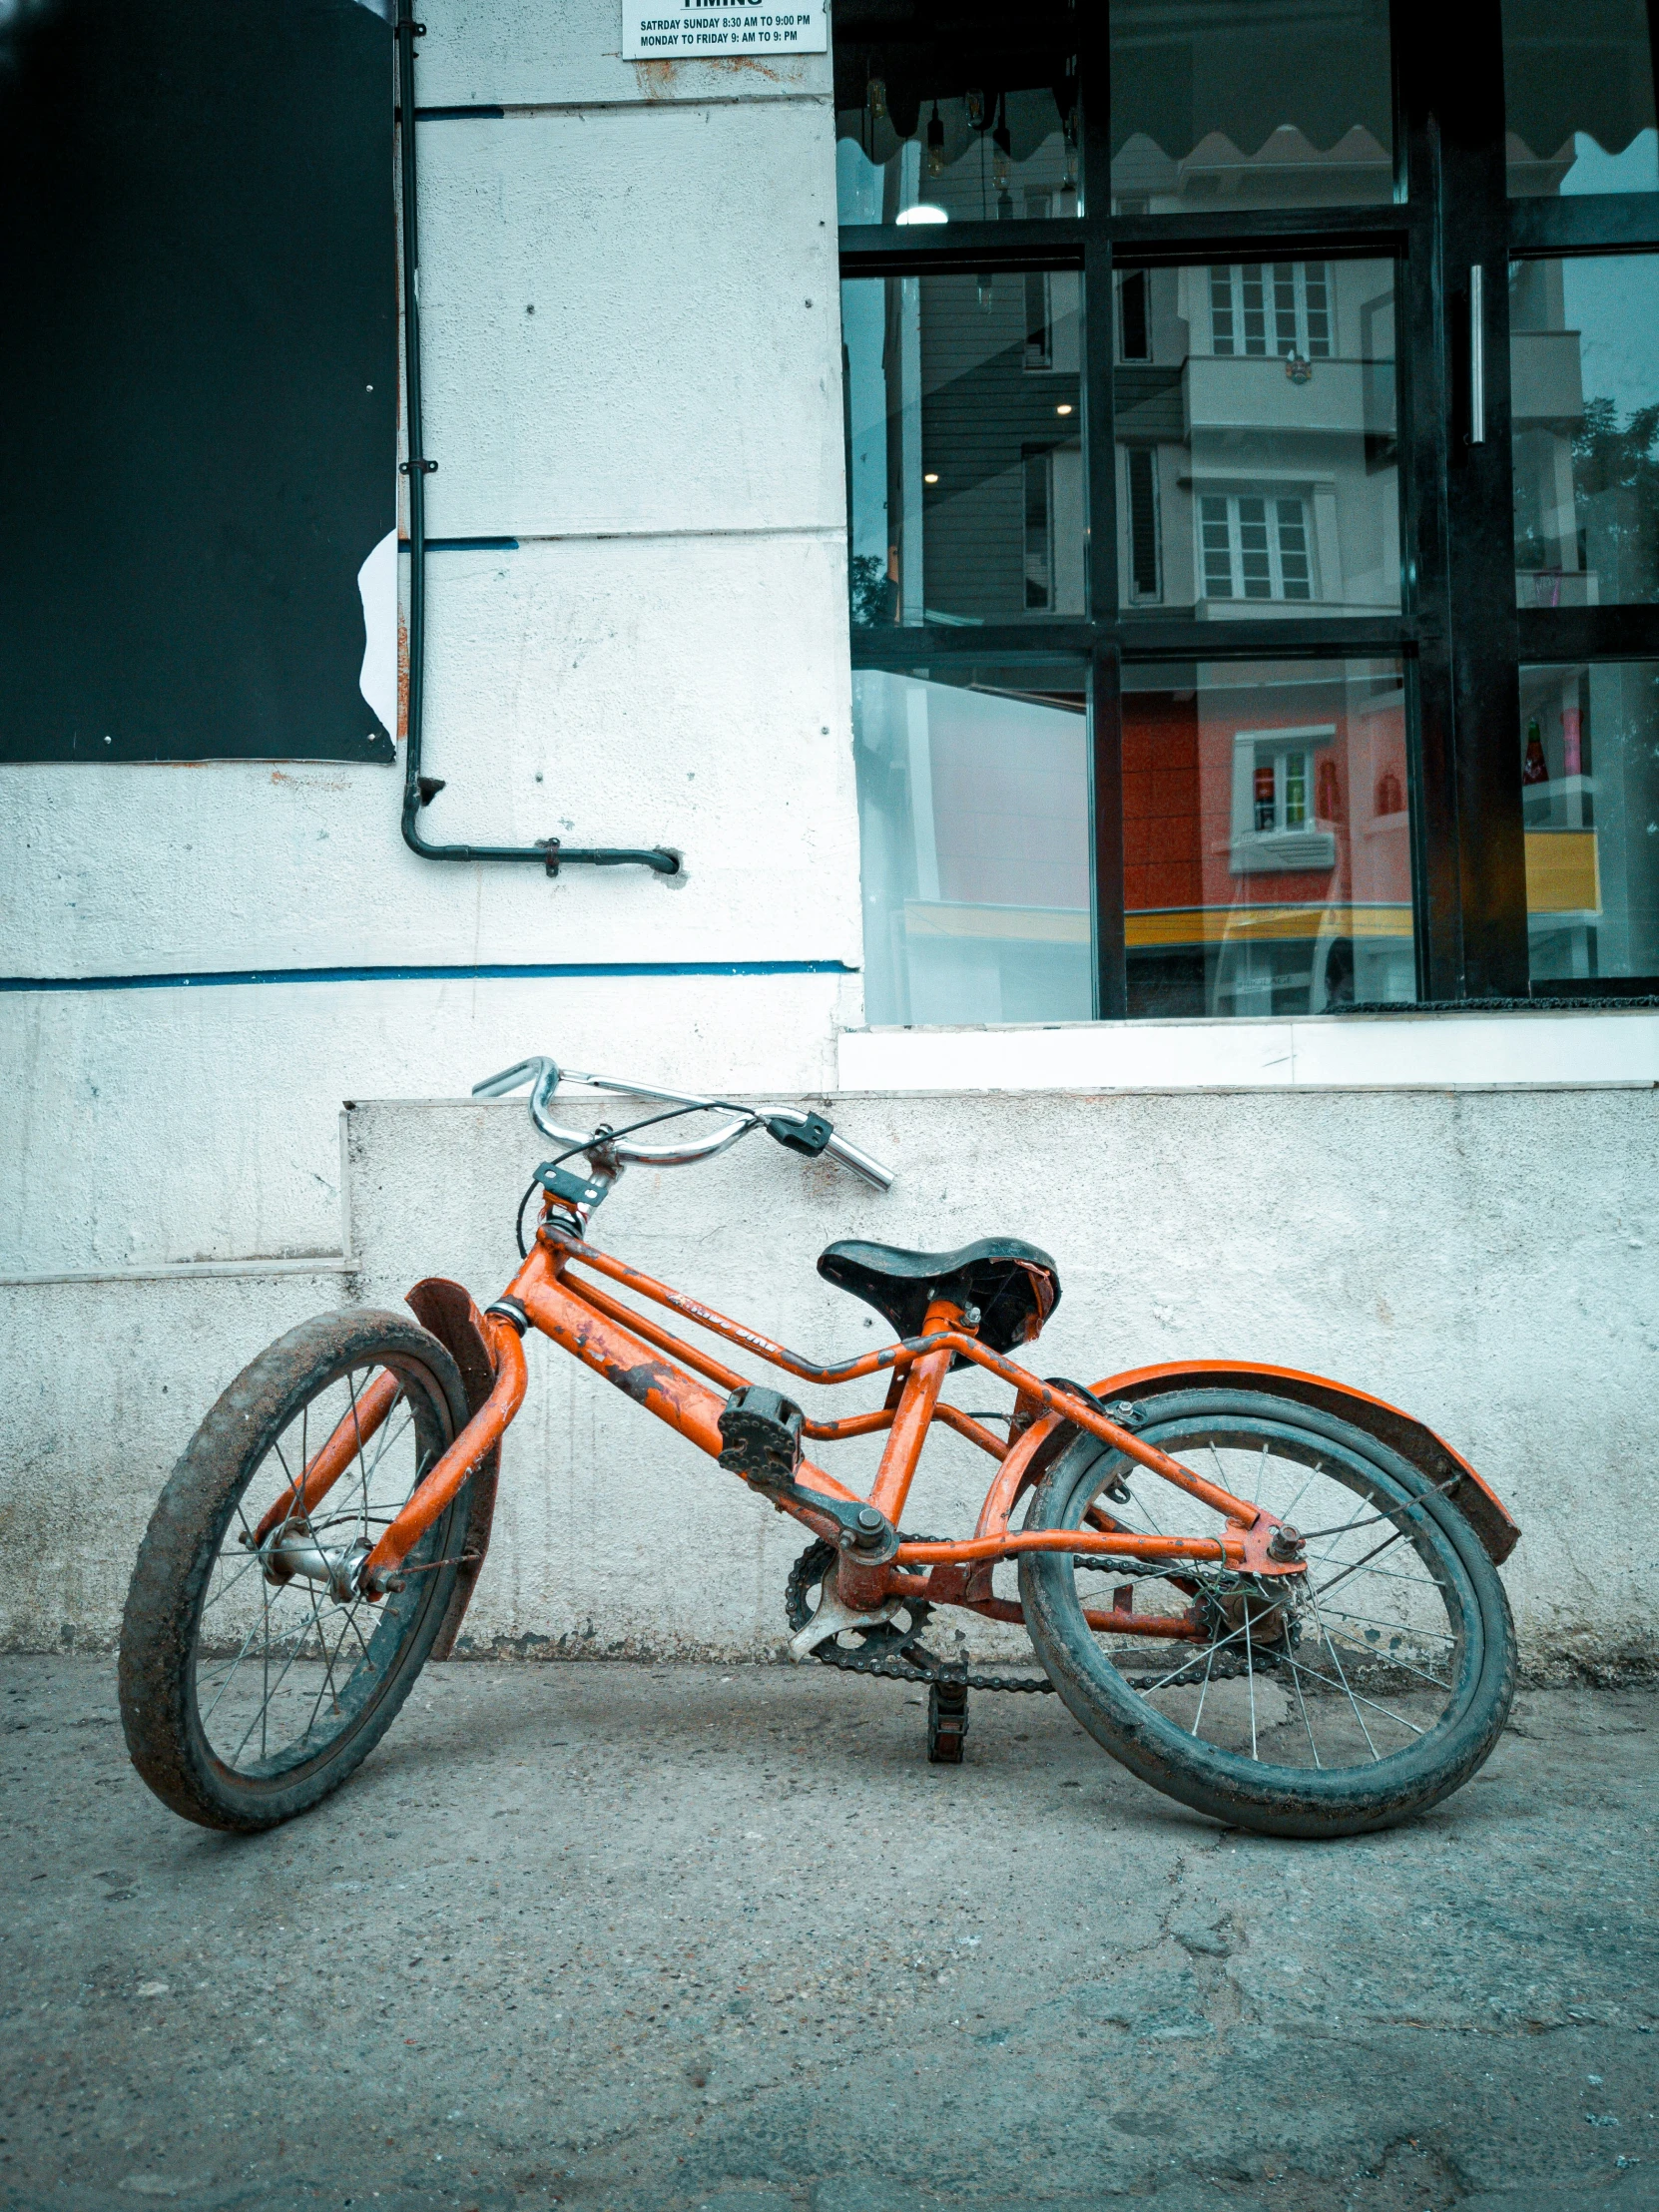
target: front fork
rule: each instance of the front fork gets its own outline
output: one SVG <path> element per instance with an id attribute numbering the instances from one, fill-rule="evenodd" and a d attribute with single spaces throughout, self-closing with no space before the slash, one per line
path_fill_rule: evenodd
<path id="1" fill-rule="evenodd" d="M 295 1480 L 285 1488 L 243 1542 L 259 1552 L 267 1579 L 283 1583 L 297 1577 L 324 1585 L 341 1602 L 364 1595 L 374 1599 L 399 1586 L 400 1565 L 500 1438 L 522 1404 L 528 1382 L 519 1321 L 497 1309 L 485 1313 L 481 1319 L 496 1378 L 486 1400 L 421 1480 L 396 1517 L 372 1545 L 360 1538 L 341 1548 L 320 1544 L 309 1525 L 312 1512 L 389 1415 L 404 1385 L 390 1368 L 376 1375 Z"/>

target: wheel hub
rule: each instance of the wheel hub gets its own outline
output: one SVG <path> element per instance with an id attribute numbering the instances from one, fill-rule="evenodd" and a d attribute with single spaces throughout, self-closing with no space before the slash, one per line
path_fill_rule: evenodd
<path id="1" fill-rule="evenodd" d="M 348 1603 L 362 1594 L 360 1579 L 362 1566 L 373 1546 L 361 1536 L 342 1546 L 321 1544 L 305 1519 L 300 1516 L 281 1523 L 258 1550 L 266 1580 L 278 1587 L 298 1577 L 324 1586 L 340 1603 Z"/>

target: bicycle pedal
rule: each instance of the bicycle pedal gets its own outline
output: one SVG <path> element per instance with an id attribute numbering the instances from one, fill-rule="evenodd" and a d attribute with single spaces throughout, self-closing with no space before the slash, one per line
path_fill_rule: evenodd
<path id="1" fill-rule="evenodd" d="M 782 1488 L 792 1483 L 802 1458 L 803 1410 L 776 1390 L 760 1385 L 748 1385 L 732 1391 L 718 1419 L 724 1445 L 717 1463 L 764 1488 Z"/>
<path id="2" fill-rule="evenodd" d="M 932 1681 L 929 1692 L 927 1720 L 927 1758 L 930 1763 L 959 1764 L 963 1762 L 968 1719 L 968 1691 L 966 1681 L 945 1679 Z"/>

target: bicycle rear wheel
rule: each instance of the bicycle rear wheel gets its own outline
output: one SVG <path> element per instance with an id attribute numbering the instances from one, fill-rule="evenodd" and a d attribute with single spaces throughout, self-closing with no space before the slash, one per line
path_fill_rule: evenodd
<path id="1" fill-rule="evenodd" d="M 378 1430 L 356 1440 L 348 1466 L 308 1515 L 289 1518 L 285 1535 L 338 1562 L 371 1545 L 466 1420 L 465 1390 L 451 1356 L 438 1340 L 403 1316 L 370 1311 L 326 1315 L 301 1325 L 257 1357 L 209 1412 L 164 1489 L 141 1547 L 125 1611 L 120 1660 L 121 1707 L 129 1751 L 142 1778 L 173 1811 L 210 1828 L 267 1829 L 306 1809 L 344 1782 L 390 1725 L 434 1642 L 459 1570 L 470 1488 L 466 1484 L 408 1557 L 401 1588 L 377 1603 L 292 1571 L 288 1557 L 253 1547 L 260 1521 L 343 1419 L 354 1419 L 373 1378 L 389 1370 L 398 1393 Z"/>
<path id="2" fill-rule="evenodd" d="M 1515 1639 L 1501 1582 L 1472 1529 L 1416 1468 L 1369 1434 L 1329 1413 L 1245 1387 L 1181 1391 L 1144 1402 L 1135 1429 L 1145 1440 L 1306 1533 L 1308 1574 L 1279 1582 L 1181 1562 L 1153 1570 L 1054 1553 L 1023 1554 L 1018 1573 L 1027 1629 L 1058 1693 L 1079 1721 L 1120 1761 L 1157 1789 L 1227 1824 L 1290 1837 L 1333 1837 L 1385 1827 L 1446 1797 L 1480 1767 L 1500 1735 L 1515 1689 Z M 1085 1521 L 1148 1534 L 1219 1534 L 1215 1512 L 1086 1434 L 1062 1454 L 1034 1492 L 1025 1527 L 1078 1529 Z M 1143 1637 L 1103 1623 L 1126 1610 L 1172 1624 L 1171 1635 Z"/>

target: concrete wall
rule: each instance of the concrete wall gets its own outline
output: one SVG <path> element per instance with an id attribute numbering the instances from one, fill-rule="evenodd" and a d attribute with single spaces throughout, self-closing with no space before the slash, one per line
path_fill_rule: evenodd
<path id="1" fill-rule="evenodd" d="M 1124 1366 L 1205 1354 L 1300 1366 L 1339 1377 L 1417 1412 L 1471 1458 L 1518 1516 L 1525 1534 L 1505 1573 L 1531 1665 L 1616 1666 L 1659 1656 L 1649 1595 L 1659 1547 L 1653 1382 L 1659 1340 L 1659 1207 L 1652 1176 L 1659 1093 L 1635 1086 L 1591 1089 L 842 1096 L 832 1109 L 847 1133 L 900 1171 L 887 1197 L 759 1139 L 698 1170 L 629 1174 L 596 1221 L 598 1241 L 809 1353 L 843 1355 L 877 1342 L 878 1325 L 813 1273 L 823 1244 L 845 1234 L 940 1248 L 989 1232 L 1027 1235 L 1057 1258 L 1065 1295 L 1033 1360 L 1039 1372 L 1100 1378 Z M 511 1276 L 513 1205 L 544 1148 L 519 1104 L 360 1104 L 345 1115 L 353 1259 L 349 1275 L 209 1276 L 11 1290 L 8 1326 L 31 1355 L 0 1371 L 10 1455 L 0 1529 L 0 1638 L 24 1646 L 111 1638 L 135 1541 L 170 1461 L 238 1363 L 303 1312 L 348 1299 L 390 1305 L 423 1272 L 454 1273 L 485 1301 Z M 532 1339 L 532 1397 L 508 1441 L 495 1544 L 469 1624 L 473 1640 L 533 1650 L 758 1656 L 775 1649 L 797 1532 L 609 1387 Z M 989 1462 L 941 1435 L 905 1520 L 931 1532 L 961 1527 Z M 874 1445 L 843 1445 L 830 1464 L 867 1470 Z M 950 1385 L 958 1403 L 996 1403 L 970 1376 Z"/>
<path id="2" fill-rule="evenodd" d="M 579 1061 L 673 1069 L 682 1082 L 793 1087 L 833 1081 L 833 1026 L 858 1014 L 857 857 L 850 747 L 832 135 L 828 57 L 761 64 L 625 65 L 615 0 L 434 2 L 417 64 L 421 105 L 501 104 L 507 118 L 420 126 L 423 329 L 432 532 L 517 538 L 517 552 L 433 554 L 429 574 L 427 768 L 448 785 L 423 821 L 436 839 L 671 845 L 687 856 L 683 884 L 646 873 L 428 864 L 399 840 L 400 771 L 281 763 L 0 768 L 0 979 L 117 985 L 137 976 L 344 969 L 358 980 L 0 995 L 0 1053 L 12 1075 L 13 1109 L 0 1124 L 0 1273 L 28 1274 L 337 1251 L 337 1105 L 362 1091 L 455 1094 L 493 1068 L 555 1042 Z M 621 989 L 589 975 L 422 978 L 421 967 L 613 967 L 623 962 L 671 971 Z"/>

